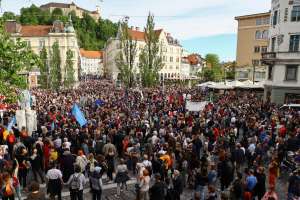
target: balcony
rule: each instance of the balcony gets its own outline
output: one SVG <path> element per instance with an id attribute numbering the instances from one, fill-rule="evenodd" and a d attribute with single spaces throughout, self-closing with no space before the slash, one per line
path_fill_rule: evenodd
<path id="1" fill-rule="evenodd" d="M 286 52 L 268 52 L 262 53 L 262 60 L 261 60 L 263 64 L 269 65 L 273 65 L 276 63 L 284 63 L 282 64 L 291 63 L 299 63 L 300 61 L 300 51 L 288 51 Z"/>

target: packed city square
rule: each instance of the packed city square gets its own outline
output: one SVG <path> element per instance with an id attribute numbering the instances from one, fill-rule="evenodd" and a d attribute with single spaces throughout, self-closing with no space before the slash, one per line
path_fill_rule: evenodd
<path id="1" fill-rule="evenodd" d="M 289 109 L 282 111 L 276 106 L 258 99 L 253 91 L 234 91 L 214 95 L 214 100 L 210 102 L 199 112 L 188 112 L 185 107 L 186 101 L 204 101 L 210 93 L 205 89 L 188 89 L 179 86 L 161 87 L 149 89 L 124 89 L 107 80 L 92 80 L 81 83 L 77 89 L 56 92 L 47 90 L 35 89 L 30 92 L 35 98 L 31 105 L 37 112 L 37 130 L 30 135 L 25 128 L 18 129 L 15 123 L 8 132 L 7 128 L 15 115 L 15 106 L 4 113 L 1 129 L 1 199 L 46 199 L 46 195 L 51 199 L 62 199 L 62 188 L 69 188 L 70 199 L 88 199 L 83 193 L 84 188 L 89 188 L 94 200 L 104 199 L 102 185 L 116 183 L 115 194 L 116 199 L 122 199 L 122 195 L 127 189 L 127 182 L 134 179 L 136 199 L 145 200 L 172 200 L 187 199 L 182 195 L 188 190 L 191 194 L 189 198 L 197 200 L 253 199 L 274 200 L 281 199 L 294 200 L 299 199 L 300 175 L 299 167 L 300 157 L 300 123 L 299 111 Z M 86 120 L 86 124 L 79 124 L 71 110 L 74 105 L 78 106 Z M 46 190 L 39 189 L 39 184 L 46 183 Z"/>
<path id="2" fill-rule="evenodd" d="M 300 0 L 75 0 L 0 0 L 0 200 L 300 200 Z"/>

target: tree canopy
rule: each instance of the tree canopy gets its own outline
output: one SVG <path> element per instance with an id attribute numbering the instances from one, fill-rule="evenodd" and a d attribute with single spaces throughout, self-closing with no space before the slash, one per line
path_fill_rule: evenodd
<path id="1" fill-rule="evenodd" d="M 83 18 L 77 17 L 74 11 L 70 13 L 72 18 L 73 24 L 77 34 L 79 45 L 82 48 L 92 50 L 98 50 L 103 49 L 106 42 L 110 37 L 115 37 L 117 33 L 118 29 L 118 23 L 114 23 L 109 20 L 100 18 L 97 22 L 88 14 L 84 12 Z M 63 11 L 59 8 L 54 9 L 51 14 L 48 10 L 42 9 L 33 4 L 29 7 L 20 9 L 20 16 L 16 16 L 13 12 L 5 12 L 2 17 L 3 20 L 16 20 L 23 25 L 51 25 L 56 20 L 62 20 L 65 24 L 68 20 L 68 16 L 63 15 Z"/>
<path id="2" fill-rule="evenodd" d="M 0 22 L 0 94 L 7 96 L 6 102 L 12 102 L 16 101 L 17 97 L 16 89 L 25 88 L 27 84 L 26 77 L 23 75 L 18 74 L 23 71 L 28 71 L 34 66 L 39 66 L 40 62 L 38 56 L 31 51 L 26 42 L 22 42 L 20 39 L 14 40 L 10 39 L 9 35 L 5 32 L 2 19 Z"/>

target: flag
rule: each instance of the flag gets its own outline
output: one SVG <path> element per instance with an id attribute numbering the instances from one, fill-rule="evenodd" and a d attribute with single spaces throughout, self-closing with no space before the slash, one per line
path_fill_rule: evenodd
<path id="1" fill-rule="evenodd" d="M 71 112 L 73 116 L 74 116 L 76 120 L 80 125 L 81 127 L 85 125 L 86 123 L 87 125 L 87 121 L 84 116 L 77 104 L 74 104 L 72 108 L 72 111 Z"/>
<path id="2" fill-rule="evenodd" d="M 9 132 L 13 129 L 12 128 L 16 123 L 16 117 L 14 116 L 9 123 L 7 127 L 7 131 Z"/>
<path id="3" fill-rule="evenodd" d="M 95 105 L 99 107 L 104 105 L 105 104 L 103 100 L 99 99 L 98 98 L 95 102 Z"/>

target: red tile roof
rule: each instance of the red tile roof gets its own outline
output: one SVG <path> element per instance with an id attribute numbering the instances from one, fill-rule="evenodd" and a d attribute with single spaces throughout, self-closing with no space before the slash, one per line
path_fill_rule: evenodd
<path id="1" fill-rule="evenodd" d="M 26 26 L 22 26 L 21 29 L 20 34 L 25 37 L 40 37 L 47 36 L 49 33 L 52 27 L 53 26 L 45 25 L 24 25 Z"/>
<path id="2" fill-rule="evenodd" d="M 129 29 L 128 31 L 131 36 L 133 40 L 141 41 L 145 41 L 145 32 L 135 30 Z M 158 29 L 160 30 L 155 30 L 155 32 L 157 35 L 158 36 L 160 35 L 163 30 L 164 29 Z"/>
<path id="3" fill-rule="evenodd" d="M 192 54 L 187 57 L 190 64 L 192 65 L 196 65 L 200 62 L 199 59 L 198 55 L 194 54 Z"/>
<path id="4" fill-rule="evenodd" d="M 90 51 L 82 49 L 80 49 L 80 53 L 82 57 L 93 59 L 96 59 L 103 58 L 103 53 L 105 52 L 101 51 Z"/>

